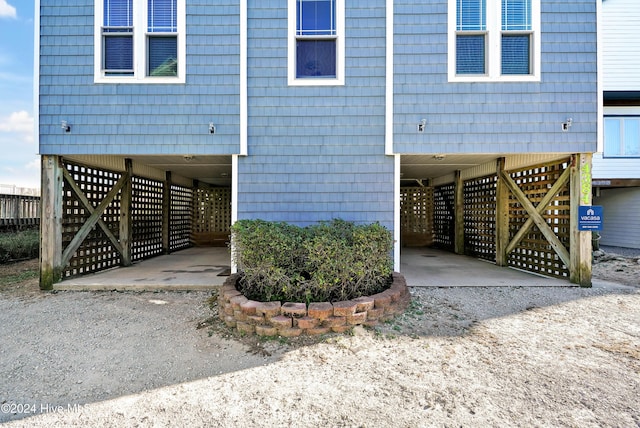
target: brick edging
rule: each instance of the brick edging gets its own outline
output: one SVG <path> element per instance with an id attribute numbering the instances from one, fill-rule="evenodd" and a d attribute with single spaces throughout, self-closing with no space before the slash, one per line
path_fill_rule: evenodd
<path id="1" fill-rule="evenodd" d="M 302 334 L 315 335 L 331 332 L 343 333 L 356 325 L 375 326 L 381 321 L 389 319 L 405 310 L 411 299 L 405 278 L 400 273 L 394 272 L 392 286 L 381 293 L 370 296 L 365 296 L 347 301 L 310 303 L 308 307 L 305 303 L 260 302 L 247 299 L 236 287 L 239 274 L 231 274 L 221 287 L 218 297 L 220 316 L 228 327 L 234 328 L 243 333 L 264 336 L 273 336 L 294 337 Z"/>

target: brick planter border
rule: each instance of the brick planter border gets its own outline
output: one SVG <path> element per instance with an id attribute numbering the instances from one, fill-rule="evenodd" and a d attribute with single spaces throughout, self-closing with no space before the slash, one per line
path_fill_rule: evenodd
<path id="1" fill-rule="evenodd" d="M 218 297 L 220 316 L 228 326 L 246 334 L 256 334 L 262 336 L 275 336 L 292 337 L 302 335 L 316 335 L 331 332 L 342 333 L 357 325 L 374 326 L 381 322 L 392 318 L 406 309 L 411 299 L 405 278 L 399 273 L 394 272 L 392 285 L 386 291 L 370 296 L 364 296 L 348 301 L 311 303 L 307 306 L 303 303 L 260 302 L 247 299 L 236 287 L 239 274 L 231 274 L 221 287 Z"/>

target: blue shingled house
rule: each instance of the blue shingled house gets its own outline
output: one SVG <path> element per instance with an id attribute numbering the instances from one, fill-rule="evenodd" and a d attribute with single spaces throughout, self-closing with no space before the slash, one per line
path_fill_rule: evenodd
<path id="1" fill-rule="evenodd" d="M 577 208 L 591 203 L 591 153 L 597 150 L 599 99 L 596 46 L 599 0 L 90 0 L 36 0 L 38 122 L 43 184 L 41 287 L 48 288 L 60 279 L 121 265 L 193 245 L 214 244 L 227 239 L 229 225 L 239 219 L 263 218 L 302 225 L 337 218 L 363 223 L 380 222 L 395 235 L 394 264 L 399 271 L 402 246 L 429 245 L 588 285 L 591 280 L 591 234 L 577 229 Z"/>

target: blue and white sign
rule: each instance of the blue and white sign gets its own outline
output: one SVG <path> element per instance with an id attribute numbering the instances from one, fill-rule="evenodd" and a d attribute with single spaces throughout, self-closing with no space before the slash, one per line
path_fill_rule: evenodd
<path id="1" fill-rule="evenodd" d="M 579 213 L 578 230 L 583 231 L 602 231 L 603 213 L 603 206 L 579 206 Z"/>

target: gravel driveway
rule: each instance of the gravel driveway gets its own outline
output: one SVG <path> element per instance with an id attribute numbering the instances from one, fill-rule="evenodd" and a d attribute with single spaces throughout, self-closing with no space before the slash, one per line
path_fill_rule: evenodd
<path id="1" fill-rule="evenodd" d="M 136 293 L 92 292 L 0 294 L 0 421 L 10 426 L 211 426 L 234 427 L 269 426 L 384 426 L 405 427 L 428 426 L 640 426 L 640 290 L 632 287 L 582 289 L 578 288 L 500 288 L 433 288 L 411 289 L 415 301 L 403 316 L 374 330 L 356 329 L 353 335 L 325 337 L 314 341 L 266 340 L 232 337 L 215 320 L 211 326 L 204 321 L 211 317 L 206 293 Z"/>

